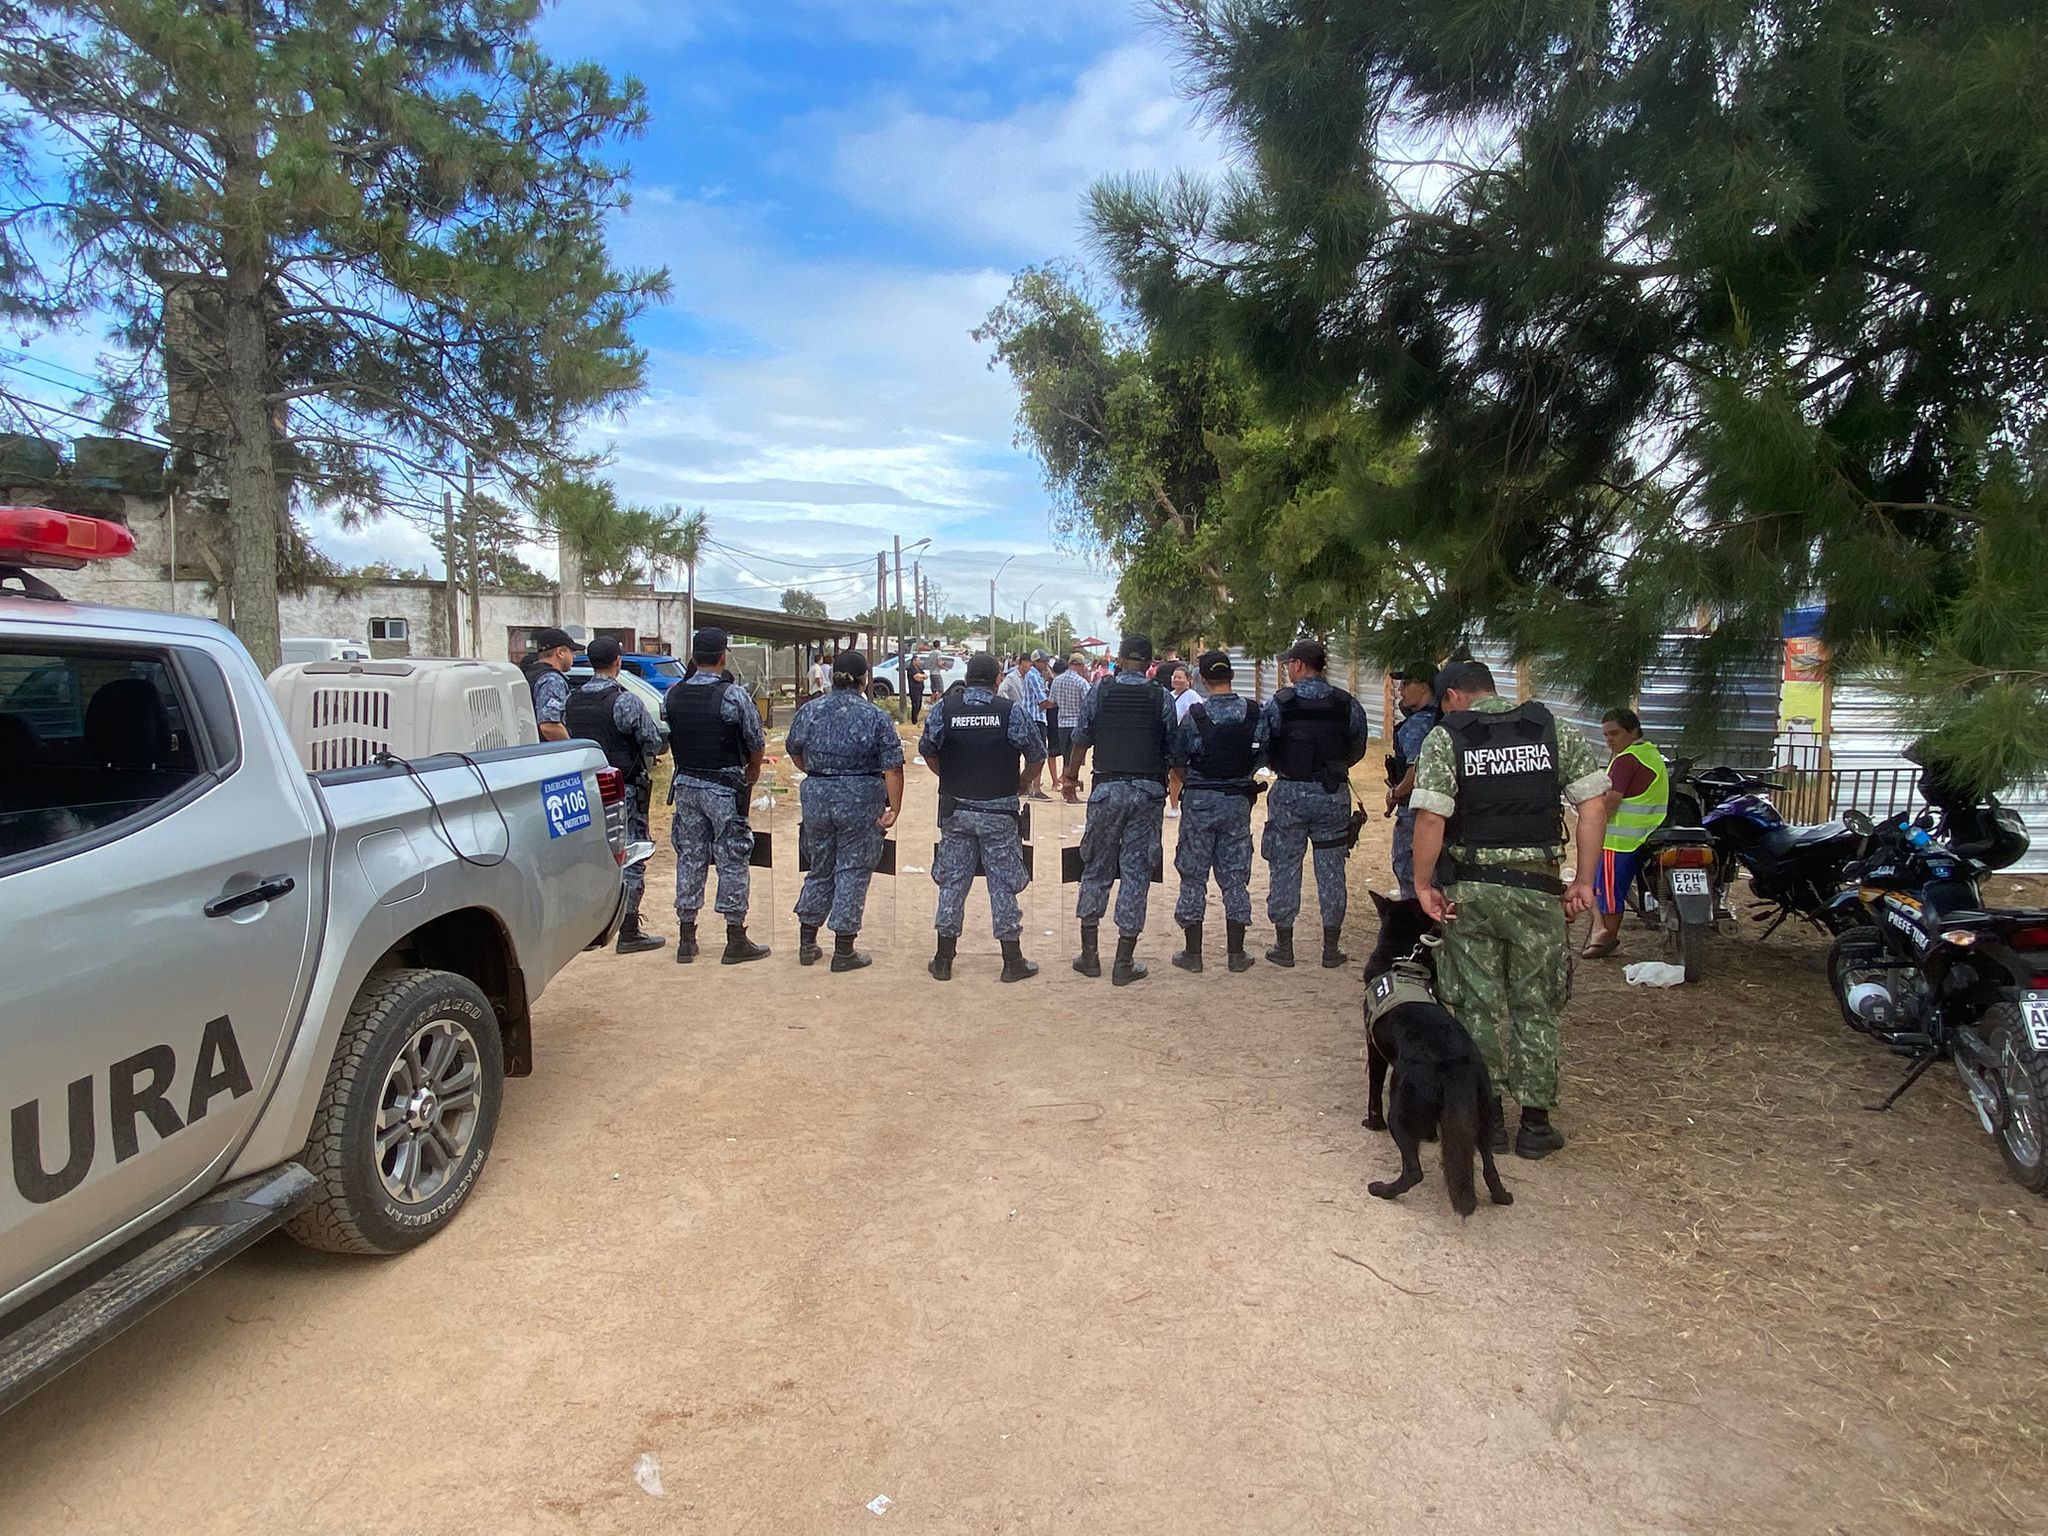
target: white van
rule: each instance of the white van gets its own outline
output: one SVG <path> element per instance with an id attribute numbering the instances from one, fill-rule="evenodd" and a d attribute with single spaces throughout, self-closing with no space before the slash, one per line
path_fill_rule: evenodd
<path id="1" fill-rule="evenodd" d="M 281 642 L 281 661 L 287 664 L 325 661 L 366 662 L 374 658 L 365 642 L 335 638 L 286 637 Z"/>

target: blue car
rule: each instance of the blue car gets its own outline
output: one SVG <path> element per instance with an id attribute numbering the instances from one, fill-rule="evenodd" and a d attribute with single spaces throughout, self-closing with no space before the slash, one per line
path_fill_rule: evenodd
<path id="1" fill-rule="evenodd" d="M 669 686 L 683 678 L 686 664 L 680 659 L 666 654 L 625 652 L 621 656 L 622 668 L 646 681 L 664 693 Z M 586 669 L 589 665 L 587 653 L 579 651 L 574 658 L 574 666 Z"/>

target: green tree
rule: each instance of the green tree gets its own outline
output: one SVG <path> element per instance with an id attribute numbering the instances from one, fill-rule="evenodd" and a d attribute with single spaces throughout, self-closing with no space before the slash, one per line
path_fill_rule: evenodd
<path id="1" fill-rule="evenodd" d="M 293 488 L 361 510 L 432 501 L 466 456 L 516 484 L 574 460 L 574 433 L 587 414 L 639 386 L 643 357 L 627 335 L 631 318 L 666 291 L 666 274 L 619 271 L 606 256 L 604 225 L 625 203 L 624 172 L 604 154 L 645 122 L 642 88 L 588 64 L 558 65 L 541 54 L 530 35 L 539 0 L 8 0 L 0 8 L 0 313 L 22 327 L 110 320 L 130 364 L 110 388 L 131 413 L 165 399 L 188 468 L 219 490 L 230 532 L 236 626 L 264 668 L 277 661 L 277 554 Z"/>
<path id="2" fill-rule="evenodd" d="M 1945 721 L 1944 753 L 1979 784 L 2047 767 L 2048 587 L 2036 575 L 2048 530 L 2048 265 L 2039 258 L 2048 218 L 2048 121 L 2041 84 L 2048 16 L 2019 0 L 1880 7 L 1863 0 L 1761 0 L 1749 6 L 1494 4 L 1481 0 L 1167 0 L 1199 95 L 1247 148 L 1246 173 L 1225 185 L 1112 179 L 1093 194 L 1099 247 L 1137 308 L 1175 348 L 1213 348 L 1237 360 L 1290 427 L 1365 402 L 1392 435 L 1416 440 L 1415 496 L 1360 503 L 1348 535 L 1361 568 L 1427 523 L 1440 545 L 1428 604 L 1406 631 L 1442 644 L 1481 626 L 1530 656 L 1551 656 L 1591 696 L 1627 697 L 1667 629 L 1707 613 L 1714 630 L 1694 652 L 1696 703 L 1710 710 L 1724 674 L 1771 644 L 1782 609 L 1819 594 L 1838 655 L 1890 657 L 1906 690 Z"/>
<path id="3" fill-rule="evenodd" d="M 798 588 L 785 589 L 781 596 L 780 605 L 785 612 L 809 618 L 827 618 L 829 611 L 824 601 L 808 591 Z"/>
<path id="4" fill-rule="evenodd" d="M 534 515 L 577 553 L 586 580 L 599 586 L 626 587 L 652 583 L 661 567 L 688 567 L 696 563 L 709 530 L 704 512 L 622 505 L 612 484 L 591 477 L 548 473 L 538 482 L 532 502 Z"/>

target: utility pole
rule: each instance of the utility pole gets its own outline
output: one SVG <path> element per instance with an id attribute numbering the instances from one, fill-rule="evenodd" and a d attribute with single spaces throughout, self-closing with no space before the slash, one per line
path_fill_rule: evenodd
<path id="1" fill-rule="evenodd" d="M 870 648 L 878 660 L 884 642 L 883 627 L 883 613 L 887 603 L 887 572 L 888 556 L 886 551 L 877 551 L 877 594 L 870 633 Z M 869 693 L 872 698 L 874 674 L 871 666 L 869 674 Z M 899 686 L 902 681 L 899 673 Z"/>
<path id="2" fill-rule="evenodd" d="M 895 692 L 896 711 L 899 721 L 904 717 L 905 709 L 904 695 L 907 689 L 906 638 L 904 631 L 904 611 L 901 555 L 902 551 L 900 534 L 893 537 L 894 555 L 895 601 L 894 617 L 896 633 L 897 685 Z"/>
<path id="3" fill-rule="evenodd" d="M 921 560 L 913 559 L 913 603 L 914 613 L 913 624 L 916 634 L 913 638 L 921 641 L 928 638 L 925 627 L 924 600 L 924 590 L 921 575 Z"/>
<path id="4" fill-rule="evenodd" d="M 990 652 L 997 656 L 999 669 L 1001 665 L 1001 654 L 996 643 L 996 580 L 991 578 L 989 586 L 989 632 L 988 643 Z"/>
<path id="5" fill-rule="evenodd" d="M 481 598 L 480 588 L 481 578 L 478 550 L 477 515 L 475 501 L 475 483 L 473 459 L 465 457 L 465 528 L 469 585 L 470 655 L 481 658 L 482 653 Z"/>
<path id="6" fill-rule="evenodd" d="M 457 553 L 453 509 L 452 492 L 444 488 L 443 510 L 444 530 L 444 561 L 446 576 L 445 604 L 449 638 L 449 651 L 452 656 L 460 653 L 460 602 L 457 584 Z"/>
<path id="7" fill-rule="evenodd" d="M 685 623 L 686 627 L 685 652 L 690 659 L 694 659 L 694 639 L 696 631 L 695 588 L 696 564 L 694 560 L 687 565 Z"/>

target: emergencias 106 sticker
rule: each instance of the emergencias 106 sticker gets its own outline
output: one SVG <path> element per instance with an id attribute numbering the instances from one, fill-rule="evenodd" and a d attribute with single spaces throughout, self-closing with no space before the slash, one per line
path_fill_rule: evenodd
<path id="1" fill-rule="evenodd" d="M 551 840 L 592 825 L 589 797 L 581 773 L 546 780 L 542 783 L 540 791 Z"/>

